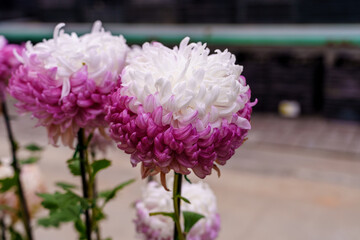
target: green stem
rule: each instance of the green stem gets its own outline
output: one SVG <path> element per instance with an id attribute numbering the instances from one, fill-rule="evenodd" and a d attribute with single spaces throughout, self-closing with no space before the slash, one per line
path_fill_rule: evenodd
<path id="1" fill-rule="evenodd" d="M 92 189 L 92 197 L 94 206 L 93 211 L 92 218 L 93 228 L 95 232 L 96 236 L 96 240 L 101 240 L 101 237 L 99 224 L 96 220 L 97 215 L 98 217 L 99 212 L 97 208 L 98 207 L 97 196 L 98 198 L 97 186 L 96 177 L 92 177 L 90 183 L 91 181 Z M 92 151 L 91 150 L 91 154 L 92 162 L 94 162 L 96 158 L 96 153 Z M 88 146 L 89 144 L 91 140 L 92 139 L 88 140 Z M 89 176 L 93 176 L 92 174 Z"/>
<path id="2" fill-rule="evenodd" d="M 87 158 L 87 153 L 86 155 L 87 149 L 85 143 L 85 136 L 84 129 L 81 128 L 78 132 L 78 148 L 80 159 L 80 168 L 82 184 L 83 196 L 85 199 L 89 199 L 89 188 L 87 175 L 87 171 L 86 171 L 88 163 Z M 85 215 L 85 220 L 86 232 L 87 240 L 91 240 L 92 229 L 90 216 L 89 209 L 85 209 L 84 213 Z"/>
<path id="3" fill-rule="evenodd" d="M 1 230 L 1 238 L 2 240 L 6 240 L 6 227 L 4 219 L 4 216 L 1 216 L 0 220 Z"/>
<path id="4" fill-rule="evenodd" d="M 183 235 L 180 223 L 181 205 L 181 199 L 178 197 L 181 196 L 182 176 L 183 175 L 175 172 L 174 171 L 174 175 L 173 194 L 173 201 L 175 218 L 174 225 L 174 240 L 185 240 L 184 235 Z"/>
<path id="5" fill-rule="evenodd" d="M 19 200 L 20 203 L 21 217 L 25 230 L 26 235 L 28 240 L 33 240 L 32 230 L 31 228 L 30 217 L 25 196 L 24 193 L 22 184 L 20 179 L 20 175 L 21 171 L 19 165 L 16 153 L 17 151 L 17 145 L 14 139 L 11 127 L 10 120 L 7 108 L 5 101 L 5 96 L 0 91 L 0 97 L 1 107 L 3 114 L 7 131 L 8 136 L 11 147 L 12 159 L 12 165 L 14 172 L 14 177 L 16 182 L 17 188 L 17 193 Z"/>

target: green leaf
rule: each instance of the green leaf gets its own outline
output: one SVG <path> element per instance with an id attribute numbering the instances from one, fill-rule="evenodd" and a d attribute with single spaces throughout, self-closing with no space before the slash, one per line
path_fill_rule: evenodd
<path id="1" fill-rule="evenodd" d="M 84 223 L 81 219 L 82 218 L 78 218 L 74 223 L 74 226 L 77 231 L 78 232 L 80 236 L 79 235 L 79 239 L 86 239 L 86 227 Z"/>
<path id="2" fill-rule="evenodd" d="M 41 198 L 43 199 L 42 203 L 41 203 L 43 207 L 50 210 L 59 208 L 59 193 L 52 194 L 44 193 L 38 193 L 37 195 Z"/>
<path id="3" fill-rule="evenodd" d="M 87 139 L 86 144 L 85 144 L 86 146 L 87 148 L 90 143 L 93 137 L 93 133 L 91 133 Z"/>
<path id="4" fill-rule="evenodd" d="M 37 157 L 31 156 L 33 157 L 26 158 L 28 159 L 22 160 L 19 162 L 22 164 L 32 164 L 38 162 L 39 158 Z"/>
<path id="5" fill-rule="evenodd" d="M 131 179 L 118 185 L 114 188 L 111 190 L 103 191 L 98 194 L 99 197 L 105 199 L 104 204 L 104 205 L 109 201 L 115 197 L 118 191 L 122 189 L 126 186 L 136 181 L 134 180 L 136 179 Z"/>
<path id="6" fill-rule="evenodd" d="M 76 158 L 72 158 L 67 161 L 68 165 L 68 167 L 71 173 L 75 176 L 79 176 L 81 175 L 80 166 L 80 159 Z"/>
<path id="7" fill-rule="evenodd" d="M 76 206 L 71 206 L 63 207 L 57 211 L 51 212 L 49 216 L 44 218 L 40 218 L 38 221 L 38 224 L 45 227 L 59 227 L 60 223 L 67 222 L 75 221 L 79 216 L 80 214 L 80 209 L 75 205 Z"/>
<path id="8" fill-rule="evenodd" d="M 32 143 L 25 146 L 26 151 L 27 150 L 33 152 L 42 151 L 43 149 L 43 148 L 39 146 L 34 143 Z"/>
<path id="9" fill-rule="evenodd" d="M 74 192 L 69 189 L 65 190 L 67 191 L 66 194 L 73 197 L 75 199 L 81 204 L 82 208 L 82 210 L 89 209 L 91 204 L 90 204 L 88 200 L 80 196 Z"/>
<path id="10" fill-rule="evenodd" d="M 179 198 L 185 202 L 189 204 L 191 204 L 191 202 L 186 198 L 180 195 L 176 195 L 176 198 Z"/>
<path id="11" fill-rule="evenodd" d="M 102 160 L 97 160 L 92 163 L 91 166 L 93 171 L 92 173 L 94 177 L 99 171 L 108 167 L 111 165 L 111 161 L 106 159 L 100 159 Z"/>
<path id="12" fill-rule="evenodd" d="M 64 182 L 57 182 L 56 185 L 57 186 L 65 190 L 72 189 L 76 189 L 77 187 L 76 185 Z"/>
<path id="13" fill-rule="evenodd" d="M 10 236 L 10 240 L 22 240 L 24 239 L 22 235 L 12 227 L 9 227 Z"/>
<path id="14" fill-rule="evenodd" d="M 152 216 L 161 215 L 163 216 L 170 217 L 175 221 L 175 213 L 173 212 L 153 212 L 148 215 Z"/>
<path id="15" fill-rule="evenodd" d="M 93 211 L 94 216 L 97 222 L 98 222 L 106 218 L 106 216 L 104 212 L 103 212 L 101 208 L 97 207 L 96 207 L 92 209 Z"/>
<path id="16" fill-rule="evenodd" d="M 50 211 L 48 216 L 44 218 L 38 219 L 38 224 L 45 227 L 59 227 L 60 224 L 66 222 L 74 222 L 78 220 L 80 215 L 85 209 L 89 208 L 89 202 L 85 199 L 73 192 L 68 188 L 67 184 L 65 184 L 65 193 L 56 192 L 53 194 L 42 193 L 37 195 L 43 199 L 42 204 L 44 207 Z"/>
<path id="17" fill-rule="evenodd" d="M 8 177 L 10 178 L 6 178 L 0 179 L 0 192 L 3 193 L 7 191 L 16 185 L 16 182 L 15 177 Z"/>
<path id="18" fill-rule="evenodd" d="M 195 224 L 201 219 L 205 217 L 204 215 L 197 213 L 189 211 L 183 211 L 184 221 L 184 232 L 187 233 L 188 233 Z"/>
<path id="19" fill-rule="evenodd" d="M 185 180 L 189 183 L 192 184 L 192 183 L 188 177 L 187 175 L 184 175 Z"/>
<path id="20" fill-rule="evenodd" d="M 45 208 L 50 210 L 51 211 L 59 209 L 57 208 L 62 208 L 67 206 L 71 206 L 79 204 L 78 196 L 74 196 L 74 194 L 68 192 L 64 193 L 57 192 L 53 193 L 55 194 L 41 193 L 36 194 L 43 199 L 42 204 Z"/>

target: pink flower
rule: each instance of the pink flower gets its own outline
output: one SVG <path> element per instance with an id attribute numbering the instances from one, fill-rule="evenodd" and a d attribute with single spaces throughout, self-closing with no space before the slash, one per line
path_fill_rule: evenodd
<path id="1" fill-rule="evenodd" d="M 136 218 L 134 221 L 137 234 L 140 239 L 153 240 L 173 240 L 174 224 L 171 218 L 160 215 L 150 216 L 149 214 L 153 212 L 172 212 L 173 208 L 171 192 L 167 191 L 159 184 L 155 182 L 151 182 L 146 185 L 143 191 L 141 200 L 137 201 L 135 205 L 136 213 Z M 187 240 L 211 240 L 216 239 L 220 230 L 220 217 L 217 210 L 216 197 L 208 185 L 202 182 L 190 184 L 184 181 L 182 189 L 182 196 L 188 199 L 192 203 L 190 204 L 183 202 L 181 208 L 182 211 L 192 211 L 204 215 L 204 218 L 199 220 L 192 228 L 187 235 Z M 183 220 L 181 217 L 181 223 L 183 226 Z"/>
<path id="2" fill-rule="evenodd" d="M 188 44 L 190 38 L 185 38 L 181 43 L 179 48 L 170 49 L 159 43 L 145 43 L 141 49 L 135 49 L 128 57 L 128 64 L 123 71 L 121 77 L 121 86 L 111 95 L 106 118 L 110 125 L 110 133 L 112 138 L 118 142 L 118 147 L 131 155 L 132 166 L 142 163 L 142 177 L 154 175 L 158 173 L 165 174 L 171 170 L 183 174 L 189 174 L 191 168 L 198 177 L 203 178 L 211 173 L 212 169 L 219 170 L 215 163 L 223 165 L 234 154 L 236 149 L 242 145 L 251 126 L 250 119 L 252 108 L 255 104 L 250 102 L 250 88 L 246 84 L 245 78 L 241 76 L 242 66 L 236 65 L 234 56 L 226 50 L 222 52 L 218 50 L 213 54 L 209 54 L 210 50 L 205 45 L 192 43 Z"/>
<path id="3" fill-rule="evenodd" d="M 89 132 L 97 128 L 106 126 L 104 119 L 104 107 L 109 94 L 117 82 L 119 74 L 123 68 L 128 49 L 123 36 L 113 36 L 102 28 L 100 22 L 95 22 L 92 32 L 79 37 L 74 32 L 70 35 L 61 30 L 64 24 L 58 24 L 54 31 L 54 38 L 37 44 L 33 46 L 28 42 L 25 50 L 19 58 L 23 63 L 15 73 L 10 80 L 9 87 L 10 94 L 19 101 L 16 105 L 21 112 L 31 112 L 33 117 L 38 118 L 38 125 L 46 126 L 50 143 L 55 145 L 60 137 L 64 145 L 72 146 L 77 132 L 80 128 L 84 128 Z"/>
<path id="4" fill-rule="evenodd" d="M 7 40 L 2 36 L 0 34 L 0 92 L 2 93 L 7 85 L 7 82 L 10 77 L 12 72 L 21 64 L 16 58 L 13 53 L 15 51 L 19 54 L 20 54 L 23 48 L 23 46 L 14 44 L 7 44 Z"/>

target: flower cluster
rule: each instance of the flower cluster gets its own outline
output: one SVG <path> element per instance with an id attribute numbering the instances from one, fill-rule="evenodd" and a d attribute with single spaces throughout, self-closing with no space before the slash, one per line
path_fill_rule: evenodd
<path id="1" fill-rule="evenodd" d="M 106 119 L 109 123 L 111 137 L 118 142 L 118 147 L 131 155 L 131 163 L 135 166 L 142 162 L 142 177 L 159 173 L 166 174 L 172 169 L 181 174 L 189 174 L 191 168 L 198 177 L 203 178 L 211 173 L 212 169 L 219 170 L 215 163 L 223 165 L 234 153 L 237 148 L 243 143 L 250 128 L 250 118 L 252 107 L 255 103 L 250 103 L 250 89 L 241 73 L 243 68 L 235 63 L 235 56 L 226 50 L 222 52 L 217 50 L 212 55 L 204 43 L 189 43 L 189 38 L 185 38 L 178 47 L 171 49 L 157 42 L 151 44 L 146 43 L 140 48 L 134 49 L 127 58 L 127 65 L 124 69 L 121 76 L 121 86 L 111 95 Z"/>
<path id="2" fill-rule="evenodd" d="M 10 77 L 12 72 L 20 65 L 20 63 L 16 58 L 13 53 L 15 51 L 19 54 L 20 54 L 23 48 L 21 45 L 12 44 L 8 44 L 6 38 L 0 35 L 0 95 L 4 90 L 7 85 L 7 82 Z"/>
<path id="3" fill-rule="evenodd" d="M 40 170 L 36 164 L 27 164 L 22 167 L 20 178 L 23 184 L 25 196 L 26 197 L 30 212 L 30 216 L 33 217 L 41 207 L 41 198 L 37 196 L 37 193 L 45 193 L 46 189 Z M 14 209 L 19 210 L 20 208 L 20 204 L 17 196 L 16 195 L 15 190 L 11 190 L 0 194 L 0 204 L 10 207 Z M 0 158 L 0 179 L 13 177 L 14 173 L 9 158 Z M 11 216 L 13 221 L 17 220 L 18 216 L 12 212 L 8 212 Z"/>
<path id="4" fill-rule="evenodd" d="M 173 239 L 174 225 L 172 219 L 161 215 L 149 216 L 149 213 L 154 212 L 169 212 L 173 211 L 173 206 L 170 192 L 164 190 L 161 185 L 155 182 L 150 182 L 147 185 L 142 194 L 142 199 L 135 204 L 137 218 L 134 220 L 138 235 L 141 239 L 154 240 L 169 240 Z M 199 213 L 206 216 L 195 224 L 187 235 L 187 240 L 211 240 L 217 238 L 220 228 L 220 217 L 217 212 L 216 197 L 207 184 L 201 182 L 190 184 L 184 181 L 182 188 L 182 196 L 188 199 L 192 204 L 183 203 L 180 210 L 187 211 L 191 211 Z"/>
<path id="5" fill-rule="evenodd" d="M 65 24 L 58 24 L 55 29 L 53 39 L 46 40 L 33 46 L 30 42 L 26 42 L 26 49 L 18 57 L 23 63 L 13 75 L 10 80 L 9 87 L 10 94 L 19 101 L 16 106 L 23 112 L 32 112 L 33 117 L 38 119 L 38 124 L 46 127 L 48 131 L 49 141 L 55 145 L 60 137 L 64 145 L 71 146 L 78 130 L 84 128 L 89 131 L 106 125 L 104 119 L 104 107 L 107 100 L 107 96 L 113 89 L 124 66 L 127 53 L 129 49 L 124 38 L 120 36 L 114 36 L 109 32 L 105 32 L 98 20 L 94 25 L 91 33 L 78 37 L 75 33 L 67 34 L 61 29 Z"/>

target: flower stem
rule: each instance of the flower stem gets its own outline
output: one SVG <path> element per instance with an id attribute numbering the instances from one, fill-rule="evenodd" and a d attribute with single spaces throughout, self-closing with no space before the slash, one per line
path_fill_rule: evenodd
<path id="1" fill-rule="evenodd" d="M 1 107 L 3 114 L 7 131 L 8 136 L 11 147 L 12 159 L 12 165 L 14 172 L 14 177 L 16 182 L 17 190 L 17 194 L 19 199 L 21 212 L 21 219 L 22 219 L 26 234 L 28 240 L 33 240 L 32 230 L 31 228 L 30 217 L 25 196 L 24 193 L 22 184 L 20 179 L 20 175 L 21 171 L 19 165 L 16 153 L 17 151 L 17 145 L 14 139 L 10 123 L 10 120 L 7 108 L 5 101 L 5 97 L 2 92 L 1 94 L 0 92 L 0 97 Z"/>
<path id="2" fill-rule="evenodd" d="M 92 194 L 93 204 L 95 206 L 92 211 L 92 218 L 93 228 L 95 232 L 96 236 L 96 240 L 101 240 L 100 226 L 99 225 L 98 221 L 96 221 L 96 219 L 99 213 L 98 208 L 97 197 L 98 199 L 97 183 L 96 178 L 94 175 L 90 180 L 92 190 Z M 91 153 L 92 163 L 96 160 L 96 153 L 92 151 Z M 88 139 L 88 143 L 89 145 L 89 141 Z M 93 174 L 89 175 L 92 176 L 92 175 Z"/>
<path id="3" fill-rule="evenodd" d="M 4 216 L 1 216 L 0 220 L 1 230 L 1 238 L 2 240 L 6 240 L 6 227 L 4 219 Z"/>
<path id="4" fill-rule="evenodd" d="M 87 173 L 86 169 L 86 165 L 88 165 L 88 161 L 86 151 L 87 151 L 85 143 L 85 135 L 84 130 L 82 127 L 78 132 L 78 148 L 80 159 L 80 168 L 82 184 L 83 196 L 85 199 L 89 199 L 89 191 Z M 85 220 L 86 232 L 87 240 L 91 240 L 92 229 L 91 224 L 89 209 L 85 209 Z"/>
<path id="5" fill-rule="evenodd" d="M 181 196 L 182 176 L 183 175 L 175 172 L 174 173 L 173 193 L 173 201 L 175 218 L 174 221 L 174 240 L 185 240 L 184 235 L 183 235 L 180 223 L 181 205 L 181 200 L 179 196 Z"/>

